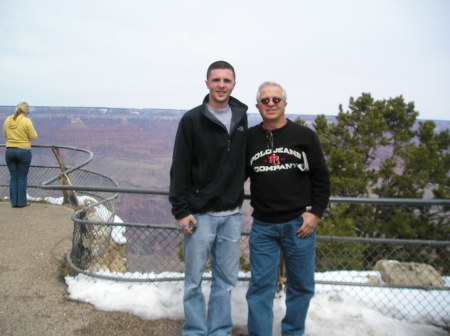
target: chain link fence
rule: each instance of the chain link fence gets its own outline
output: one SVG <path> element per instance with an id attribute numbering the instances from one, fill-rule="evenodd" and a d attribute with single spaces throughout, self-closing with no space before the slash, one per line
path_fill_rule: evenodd
<path id="1" fill-rule="evenodd" d="M 74 224 L 72 247 L 66 257 L 74 271 L 101 278 L 125 281 L 179 281 L 183 279 L 184 267 L 182 249 L 182 236 L 173 223 L 155 224 L 117 222 L 116 212 L 118 192 L 138 192 L 119 188 L 114 181 L 105 176 L 81 169 L 90 159 L 84 158 L 83 164 L 65 171 L 73 186 L 61 186 L 58 181 L 62 170 L 56 166 L 31 166 L 29 176 L 28 196 L 37 200 L 61 199 L 61 203 L 70 203 L 70 196 L 75 196 L 80 202 L 72 217 Z M 440 325 L 450 325 L 450 241 L 430 241 L 317 236 L 316 279 L 317 292 L 341 292 L 385 314 L 402 319 L 412 316 Z M 250 276 L 248 240 L 249 234 L 244 232 L 241 238 L 240 281 L 248 281 Z M 8 186 L 9 173 L 5 165 L 0 160 L 0 196 L 4 198 L 9 193 Z M 210 280 L 210 274 L 208 269 L 203 279 Z M 50 147 L 40 148 L 46 156 Z M 390 299 L 381 301 L 373 298 L 382 296 Z M 137 193 L 154 194 L 150 191 L 141 190 Z M 397 268 L 397 272 L 392 272 L 392 268 Z M 284 277 L 281 271 L 280 280 Z"/>
<path id="2" fill-rule="evenodd" d="M 30 167 L 28 175 L 27 198 L 32 201 L 49 201 L 61 204 L 69 204 L 68 193 L 72 188 L 68 186 L 65 190 L 61 183 L 61 176 L 64 175 L 68 178 L 66 182 L 75 186 L 80 185 L 86 185 L 96 188 L 118 187 L 117 183 L 108 177 L 94 172 L 82 169 L 86 165 L 93 160 L 93 153 L 87 150 L 70 147 L 37 145 L 32 148 L 32 164 Z M 3 198 L 9 198 L 9 172 L 4 160 L 5 154 L 5 149 L 4 145 L 0 145 L 0 196 Z M 99 201 L 111 198 L 117 198 L 117 193 L 113 191 L 108 191 L 104 192 L 95 190 L 92 194 L 81 189 L 77 194 L 81 199 L 91 197 L 95 200 Z M 64 170 L 58 165 L 58 161 L 52 149 L 56 149 L 64 160 Z M 112 213 L 115 214 L 115 209 L 111 208 Z M 48 188 L 43 188 L 44 183 Z M 52 185 L 56 188 L 52 190 Z"/>

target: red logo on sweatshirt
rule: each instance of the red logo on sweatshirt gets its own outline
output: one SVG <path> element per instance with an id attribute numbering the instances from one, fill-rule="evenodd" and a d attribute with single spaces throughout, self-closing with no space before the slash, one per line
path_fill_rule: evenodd
<path id="1" fill-rule="evenodd" d="M 271 165 L 280 165 L 280 160 L 279 156 L 278 156 L 273 153 L 269 156 L 268 157 L 268 162 L 271 163 L 273 164 Z"/>

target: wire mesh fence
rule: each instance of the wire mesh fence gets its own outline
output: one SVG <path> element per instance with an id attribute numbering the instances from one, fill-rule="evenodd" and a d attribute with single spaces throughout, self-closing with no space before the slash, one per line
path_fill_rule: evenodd
<path id="1" fill-rule="evenodd" d="M 449 324 L 450 284 L 449 270 L 450 262 L 450 241 L 424 241 L 318 236 L 317 243 L 316 284 L 317 292 L 342 292 L 358 301 L 383 313 L 400 319 L 415 318 L 433 322 L 440 325 Z M 80 210 L 74 217 L 75 228 L 73 246 L 70 257 L 78 270 L 101 278 L 129 281 L 183 281 L 184 266 L 182 248 L 183 235 L 177 231 L 175 227 L 133 223 L 103 223 L 99 220 L 79 219 L 85 215 Z M 251 272 L 249 265 L 248 233 L 243 233 L 241 238 L 240 281 L 250 280 Z M 104 204 L 96 204 L 89 209 L 90 214 L 100 212 Z M 210 280 L 210 274 L 208 266 L 203 279 Z M 379 297 L 389 298 L 382 301 Z"/>
<path id="2" fill-rule="evenodd" d="M 419 314 L 421 318 L 440 325 L 450 324 L 450 241 L 427 241 L 318 236 L 316 256 L 316 291 L 333 291 L 344 292 L 357 300 L 386 314 L 399 318 L 406 318 L 405 311 L 414 307 L 414 312 L 407 312 L 408 316 Z M 182 250 L 182 236 L 173 224 L 116 223 L 117 193 L 117 184 L 108 177 L 78 168 L 67 175 L 74 186 L 91 186 L 91 191 L 72 191 L 81 204 L 72 217 L 74 225 L 71 250 L 67 253 L 67 260 L 74 270 L 94 277 L 126 281 L 179 281 L 183 279 L 184 264 Z M 58 190 L 61 167 L 43 165 L 30 167 L 28 192 L 30 197 L 39 200 L 59 198 L 62 204 L 69 196 L 66 190 Z M 241 239 L 240 273 L 239 280 L 248 281 L 251 274 L 249 264 L 248 233 L 243 233 Z M 0 197 L 8 196 L 8 171 L 5 165 L 0 163 Z M 382 296 L 388 297 L 383 304 L 373 298 Z M 208 268 L 203 279 L 210 280 Z M 42 188 L 44 180 L 50 188 Z"/>
<path id="3" fill-rule="evenodd" d="M 118 187 L 117 183 L 108 177 L 82 168 L 92 160 L 93 155 L 90 151 L 71 147 L 51 146 L 33 146 L 33 163 L 30 167 L 27 179 L 28 184 L 27 189 L 27 198 L 32 201 L 49 201 L 59 204 L 69 204 L 69 191 L 61 189 L 51 189 L 52 185 L 57 187 L 61 187 L 61 176 L 66 175 L 66 183 L 73 185 L 89 185 L 95 188 L 110 187 L 114 188 Z M 108 191 L 96 191 L 92 193 L 81 191 L 76 194 L 82 201 L 80 205 L 82 206 L 84 200 L 87 200 L 86 206 L 106 199 L 117 198 L 117 193 Z M 9 172 L 5 163 L 0 161 L 0 196 L 7 199 L 9 196 Z M 64 158 L 65 170 L 60 167 L 53 151 L 51 150 L 56 148 Z M 0 145 L 0 160 L 5 160 L 4 156 L 5 147 Z M 42 183 L 46 183 L 49 188 L 43 188 Z M 111 208 L 112 214 L 115 214 L 115 208 Z"/>

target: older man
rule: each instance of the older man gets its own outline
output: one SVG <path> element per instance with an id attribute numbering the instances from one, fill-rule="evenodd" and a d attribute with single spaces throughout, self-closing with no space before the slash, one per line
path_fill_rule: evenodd
<path id="1" fill-rule="evenodd" d="M 285 111 L 287 104 L 285 91 L 278 83 L 266 82 L 259 87 L 256 105 L 263 119 L 262 123 L 249 129 L 247 140 L 247 162 L 251 185 L 251 204 L 254 210 L 252 215 L 254 219 L 250 237 L 250 251 L 251 279 L 247 295 L 249 313 L 248 318 L 249 336 L 271 336 L 273 327 L 273 302 L 276 286 L 277 268 L 280 251 L 283 252 L 287 273 L 286 302 L 286 313 L 281 326 L 283 336 L 304 334 L 306 317 L 310 300 L 314 293 L 314 284 L 316 227 L 327 206 L 330 194 L 329 175 L 318 138 L 314 131 L 291 121 L 286 118 Z"/>

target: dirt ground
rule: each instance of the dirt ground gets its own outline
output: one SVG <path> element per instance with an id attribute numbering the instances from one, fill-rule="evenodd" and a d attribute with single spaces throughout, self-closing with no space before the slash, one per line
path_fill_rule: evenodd
<path id="1" fill-rule="evenodd" d="M 73 211 L 68 207 L 39 203 L 31 203 L 31 206 L 23 208 L 12 208 L 9 202 L 0 200 L 0 336 L 50 336 L 54 335 L 77 336 L 120 336 L 165 336 L 180 335 L 181 321 L 166 320 L 146 321 L 129 313 L 99 311 L 89 304 L 77 302 L 69 299 L 66 286 L 60 274 L 60 268 L 71 245 L 72 229 L 73 224 L 70 218 Z"/>

